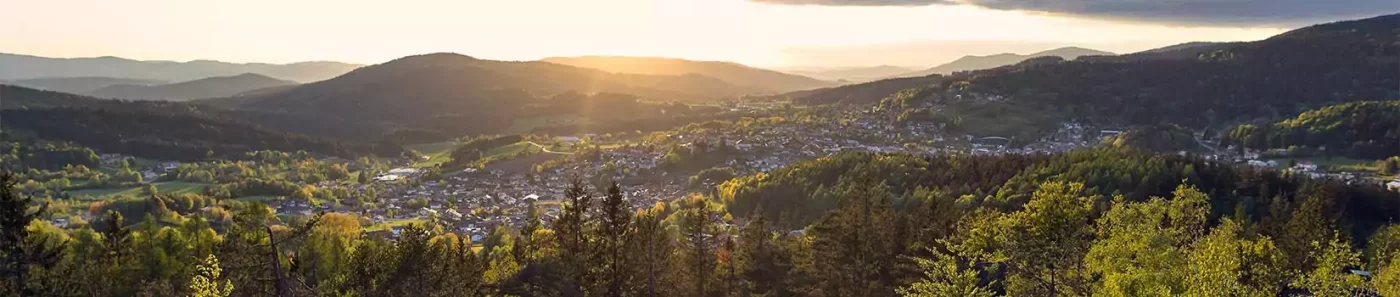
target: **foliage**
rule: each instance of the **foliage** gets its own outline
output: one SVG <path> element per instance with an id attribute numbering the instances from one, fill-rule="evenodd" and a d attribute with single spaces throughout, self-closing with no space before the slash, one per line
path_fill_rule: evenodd
<path id="1" fill-rule="evenodd" d="M 1360 101 L 1328 106 L 1306 111 L 1294 118 L 1267 125 L 1240 125 L 1229 131 L 1223 139 L 1226 143 L 1254 149 L 1282 149 L 1294 147 L 1307 147 L 1326 152 L 1330 155 L 1343 155 L 1361 158 L 1382 159 L 1394 156 L 1400 149 L 1400 101 Z"/>

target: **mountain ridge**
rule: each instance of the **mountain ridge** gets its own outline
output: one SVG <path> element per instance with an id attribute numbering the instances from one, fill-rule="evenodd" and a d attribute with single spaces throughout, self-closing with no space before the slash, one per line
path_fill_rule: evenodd
<path id="1" fill-rule="evenodd" d="M 0 80 L 16 80 L 40 78 L 87 77 L 105 77 L 168 81 L 187 81 L 211 77 L 236 75 L 244 73 L 256 73 L 280 79 L 302 82 L 310 82 L 328 79 L 349 71 L 362 65 L 328 61 L 310 61 L 282 64 L 260 63 L 234 63 L 210 60 L 195 60 L 184 62 L 158 60 L 146 61 L 110 56 L 70 58 L 56 58 L 22 54 L 0 53 Z"/>
<path id="2" fill-rule="evenodd" d="M 175 83 L 156 85 L 143 85 L 123 84 L 111 85 L 86 93 L 86 95 L 102 98 L 112 98 L 142 100 L 182 101 L 207 98 L 227 97 L 261 89 L 285 86 L 296 85 L 294 81 L 282 80 L 255 73 L 245 73 L 233 76 L 212 77 Z"/>
<path id="3" fill-rule="evenodd" d="M 674 75 L 697 74 L 719 79 L 728 83 L 765 89 L 775 93 L 832 86 L 833 83 L 809 77 L 767 69 L 759 68 L 728 61 L 704 61 L 662 57 L 610 56 L 572 56 L 570 57 L 550 57 L 539 61 L 618 73 L 653 75 Z"/>
<path id="4" fill-rule="evenodd" d="M 964 56 L 956 60 L 923 70 L 901 74 L 896 77 L 926 76 L 933 74 L 951 74 L 956 72 L 987 69 L 1016 64 L 1026 60 L 1039 57 L 1058 56 L 1070 61 L 1082 56 L 1116 55 L 1112 53 L 1079 47 L 1070 47 L 1062 47 L 1023 55 L 1012 53 L 1002 53 L 982 56 L 974 55 Z"/>

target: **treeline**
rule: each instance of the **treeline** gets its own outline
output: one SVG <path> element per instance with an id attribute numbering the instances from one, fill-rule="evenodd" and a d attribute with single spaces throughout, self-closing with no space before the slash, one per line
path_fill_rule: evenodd
<path id="1" fill-rule="evenodd" d="M 803 197 L 772 205 L 779 195 L 743 198 L 721 192 L 721 199 L 696 195 L 637 210 L 616 184 L 594 192 L 578 181 L 565 191 L 561 210 L 549 215 L 531 206 L 521 229 L 498 228 L 476 243 L 433 221 L 399 230 L 395 239 L 364 235 L 354 215 L 324 214 L 305 220 L 281 221 L 265 207 L 234 202 L 212 206 L 233 216 L 218 235 L 201 215 L 174 222 L 125 223 L 117 211 L 85 228 L 62 230 L 32 220 L 31 203 L 7 191 L 0 198 L 3 214 L 0 230 L 14 240 L 1 242 L 6 258 L 2 288 L 9 295 L 34 296 L 910 296 L 1131 296 L 1158 295 L 1237 296 L 1399 294 L 1400 225 L 1392 225 L 1391 214 L 1400 211 L 1400 194 L 1366 186 L 1312 180 L 1174 156 L 1159 156 L 1124 150 L 1092 150 L 1052 156 L 916 156 L 848 154 L 803 163 L 743 182 L 771 182 L 761 191 Z M 827 203 L 818 215 L 768 209 Z M 810 223 L 782 217 L 811 217 Z"/>
<path id="2" fill-rule="evenodd" d="M 280 133 L 235 123 L 188 115 L 176 115 L 147 112 L 118 112 L 96 109 L 51 108 L 44 109 L 3 110 L 3 125 L 8 129 L 25 130 L 48 139 L 68 141 L 107 153 L 116 153 L 161 160 L 192 161 L 227 157 L 238 158 L 248 151 L 265 150 L 296 151 L 303 150 L 327 155 L 346 156 L 372 155 L 397 156 L 402 150 L 393 144 L 362 145 L 342 143 Z"/>
<path id="3" fill-rule="evenodd" d="M 794 101 L 814 104 L 829 103 L 876 103 L 903 90 L 929 90 L 925 100 L 978 97 L 983 101 L 1004 100 L 993 105 L 1014 105 L 1020 113 L 999 115 L 998 119 L 1014 120 L 1057 113 L 1091 125 L 1104 127 L 1150 125 L 1168 123 L 1199 129 L 1226 123 L 1246 122 L 1262 118 L 1278 118 L 1329 104 L 1379 98 L 1396 98 L 1395 86 L 1400 83 L 1400 75 L 1395 70 L 1400 47 L 1391 28 L 1400 15 L 1393 14 L 1374 18 L 1320 25 L 1296 30 L 1255 42 L 1222 45 L 1207 52 L 1176 59 L 1089 59 L 1052 63 L 1032 63 L 957 74 L 944 78 L 885 80 L 796 95 Z"/>
<path id="4" fill-rule="evenodd" d="M 1248 124 L 1237 126 L 1222 136 L 1224 143 L 1252 149 L 1294 149 L 1316 154 L 1339 155 L 1371 159 L 1381 159 L 1400 155 L 1400 101 L 1362 101 L 1329 106 L 1304 112 L 1293 118 L 1271 124 L 1257 125 Z"/>

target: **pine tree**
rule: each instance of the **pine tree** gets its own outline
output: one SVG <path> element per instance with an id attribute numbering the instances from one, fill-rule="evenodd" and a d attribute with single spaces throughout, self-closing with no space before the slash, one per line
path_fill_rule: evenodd
<path id="1" fill-rule="evenodd" d="M 740 296 L 772 296 L 784 290 L 784 279 L 793 267 L 790 259 L 786 259 L 774 239 L 773 232 L 767 221 L 758 210 L 750 219 L 740 231 L 735 256 L 736 266 L 742 282 L 739 286 Z"/>
<path id="2" fill-rule="evenodd" d="M 589 210 L 592 203 L 592 195 L 585 190 L 582 179 L 574 178 L 569 188 L 564 191 L 565 203 L 559 217 L 555 222 L 554 227 L 557 242 L 560 248 L 560 256 L 565 268 L 565 273 L 572 282 L 569 286 L 581 293 L 590 275 L 589 270 L 589 260 L 592 249 L 591 243 L 586 233 L 591 223 L 591 214 Z"/>
<path id="3" fill-rule="evenodd" d="M 887 188 L 882 182 L 872 181 L 848 183 L 835 190 L 840 194 L 839 208 L 828 214 L 812 227 L 812 252 L 818 281 L 825 296 L 889 296 L 894 294 L 893 277 L 897 247 L 894 236 L 897 215 L 893 212 Z"/>
<path id="4" fill-rule="evenodd" d="M 674 245 L 662 216 L 666 210 L 663 204 L 657 203 L 653 208 L 639 211 L 633 225 L 633 231 L 629 233 L 628 241 L 629 253 L 633 258 L 633 278 L 639 283 L 631 289 L 629 296 L 667 296 L 671 284 L 665 282 L 664 277 L 670 274 L 671 257 Z"/>
<path id="5" fill-rule="evenodd" d="M 608 188 L 601 206 L 601 214 L 598 241 L 598 247 L 603 249 L 598 265 L 601 269 L 600 274 L 603 283 L 601 288 L 602 296 L 620 296 L 629 282 L 627 270 L 632 268 L 623 250 L 624 241 L 630 232 L 632 220 L 632 212 L 630 204 L 622 193 L 617 183 L 613 182 Z"/>
<path id="6" fill-rule="evenodd" d="M 700 297 L 709 296 L 718 288 L 713 284 L 714 273 L 717 268 L 715 245 L 716 236 L 718 232 L 715 221 L 718 217 L 718 213 L 712 209 L 710 203 L 706 197 L 696 195 L 680 199 L 681 208 L 674 215 L 676 225 L 680 232 L 680 247 L 678 253 L 682 266 L 680 279 L 688 281 L 680 290 L 679 295 Z"/>

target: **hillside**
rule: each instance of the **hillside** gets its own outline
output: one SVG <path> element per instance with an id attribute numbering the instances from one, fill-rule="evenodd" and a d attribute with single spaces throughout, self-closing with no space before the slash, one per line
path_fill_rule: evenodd
<path id="1" fill-rule="evenodd" d="M 943 64 L 924 70 L 900 74 L 898 77 L 906 77 L 925 76 L 933 74 L 951 74 L 956 72 L 987 69 L 1016 64 L 1032 58 L 1056 56 L 1069 60 L 1073 60 L 1081 56 L 1110 56 L 1115 54 L 1112 53 L 1089 49 L 1074 47 L 1065 47 L 1024 55 L 1007 53 L 985 56 L 965 56 L 951 62 Z"/>
<path id="2" fill-rule="evenodd" d="M 60 77 L 58 78 L 42 78 L 28 79 L 0 82 L 1 83 L 36 89 L 53 91 L 76 94 L 86 94 L 99 89 L 109 86 L 122 84 L 133 85 L 151 85 L 164 84 L 169 82 L 157 80 L 137 79 L 106 77 Z"/>
<path id="3" fill-rule="evenodd" d="M 660 105 L 640 101 L 710 101 L 736 97 L 757 90 L 734 86 L 710 77 L 693 74 L 673 76 L 629 74 L 618 74 L 545 62 L 511 62 L 483 60 L 457 54 L 440 53 L 407 57 L 381 64 L 361 68 L 334 79 L 277 90 L 262 91 L 234 98 L 200 101 L 204 103 L 242 111 L 282 115 L 278 120 L 295 122 L 266 122 L 261 119 L 249 119 L 281 129 L 311 134 L 364 139 L 373 139 L 383 133 L 405 129 L 432 129 L 456 136 L 504 131 L 516 118 L 539 115 L 568 114 L 588 117 L 596 121 L 627 120 L 665 116 Z"/>
<path id="4" fill-rule="evenodd" d="M 209 157 L 237 157 L 250 150 L 306 151 L 328 155 L 349 156 L 368 155 L 397 156 L 402 149 L 390 144 L 370 144 L 366 142 L 340 142 L 279 132 L 254 126 L 224 111 L 180 103 L 109 100 L 56 92 L 36 90 L 14 86 L 0 85 L 0 126 L 7 130 L 24 131 L 46 140 L 65 141 L 92 148 L 101 153 L 119 153 L 157 160 L 199 160 Z"/>
<path id="5" fill-rule="evenodd" d="M 677 75 L 696 74 L 715 78 L 732 84 L 752 87 L 764 90 L 770 93 L 785 92 L 832 86 L 833 83 L 803 76 L 756 68 L 731 62 L 709 61 L 697 61 L 671 58 L 608 56 L 582 56 L 580 57 L 554 57 L 543 59 L 541 61 L 578 67 L 596 69 L 610 72 L 651 75 Z"/>
<path id="6" fill-rule="evenodd" d="M 277 79 L 258 74 L 247 73 L 234 76 L 214 77 L 176 83 L 157 85 L 118 84 L 105 87 L 93 91 L 86 94 L 94 97 L 145 100 L 183 101 L 193 99 L 227 97 L 262 89 L 294 85 L 295 82 Z"/>
<path id="7" fill-rule="evenodd" d="M 1382 159 L 1400 155 L 1400 101 L 1362 101 L 1328 106 L 1306 111 L 1293 118 L 1266 125 L 1240 125 L 1229 131 L 1222 137 L 1225 143 L 1256 149 L 1286 149 L 1290 148 L 1306 150 L 1298 154 L 1321 153 L 1332 155 L 1342 155 L 1361 158 Z"/>
<path id="8" fill-rule="evenodd" d="M 187 81 L 220 76 L 231 76 L 247 73 L 256 73 L 280 79 L 302 82 L 311 82 L 329 79 L 359 67 L 358 65 L 335 62 L 305 62 L 286 64 L 247 63 L 243 64 L 204 60 L 198 60 L 186 62 L 160 61 L 143 61 L 114 57 L 74 58 L 53 58 L 14 54 L 0 53 L 0 80 L 17 80 L 37 78 L 82 77 L 106 77 L 132 79 L 167 81 Z"/>
<path id="9" fill-rule="evenodd" d="M 1025 112 L 988 114 L 1000 118 L 1045 118 L 1031 126 L 1056 127 L 1061 121 L 1074 120 L 1100 127 L 1144 126 L 1162 123 L 1179 125 L 1196 130 L 1228 123 L 1248 122 L 1260 118 L 1278 118 L 1325 105 L 1351 101 L 1397 98 L 1395 86 L 1400 85 L 1400 73 L 1396 72 L 1400 46 L 1393 24 L 1400 21 L 1400 14 L 1313 26 L 1292 31 L 1262 41 L 1226 44 L 1219 48 L 1199 47 L 1178 50 L 1212 49 L 1189 59 L 1082 59 L 1050 63 L 1040 62 L 958 74 L 932 85 L 924 81 L 882 81 L 792 96 L 796 101 L 811 104 L 834 103 L 875 103 L 904 89 L 918 90 L 916 101 L 939 106 L 954 104 L 990 106 L 1012 106 Z M 849 91 L 879 85 L 886 92 L 859 94 Z"/>

